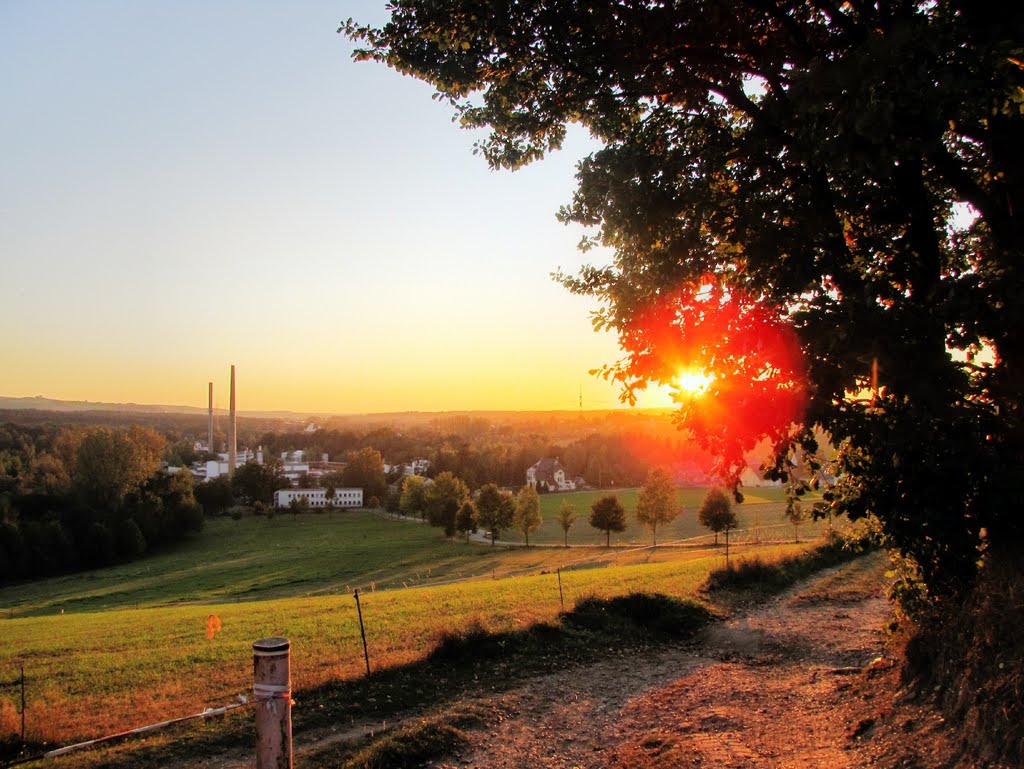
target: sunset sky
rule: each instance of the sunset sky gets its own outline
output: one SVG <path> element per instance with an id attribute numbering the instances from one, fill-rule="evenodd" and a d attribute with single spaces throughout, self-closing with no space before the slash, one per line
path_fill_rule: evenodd
<path id="1" fill-rule="evenodd" d="M 351 62 L 349 42 L 335 32 L 343 18 L 379 23 L 386 18 L 383 0 L 217 1 L 160 3 L 5 0 L 0 6 L 0 67 L 4 80 L 0 144 L 0 260 L 2 271 L 0 395 L 205 406 L 207 381 L 214 380 L 218 403 L 225 405 L 229 363 L 238 366 L 240 408 L 339 413 L 408 410 L 577 408 L 581 386 L 586 409 L 616 406 L 616 390 L 586 372 L 619 356 L 614 337 L 591 331 L 588 300 L 571 296 L 548 276 L 558 268 L 574 272 L 584 258 L 574 249 L 583 231 L 558 224 L 554 215 L 574 189 L 574 163 L 591 149 L 587 136 L 574 133 L 563 151 L 518 173 L 492 172 L 471 148 L 479 136 L 459 129 L 428 87 L 376 64 Z M 641 405 L 666 405 L 653 397 Z"/>

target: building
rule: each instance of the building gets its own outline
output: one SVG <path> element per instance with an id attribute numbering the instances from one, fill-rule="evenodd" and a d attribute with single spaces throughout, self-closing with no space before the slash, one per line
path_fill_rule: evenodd
<path id="1" fill-rule="evenodd" d="M 568 479 L 566 470 L 557 458 L 543 458 L 526 470 L 526 483 L 542 491 L 571 491 L 576 489 L 576 481 Z"/>
<path id="2" fill-rule="evenodd" d="M 326 496 L 326 490 L 322 488 L 293 488 L 274 491 L 274 508 L 289 508 L 293 500 L 304 499 L 309 508 L 324 508 L 328 506 L 328 500 Z M 341 488 L 335 490 L 332 506 L 342 508 L 361 508 L 363 504 L 363 490 L 359 488 Z"/>
<path id="3" fill-rule="evenodd" d="M 425 476 L 430 468 L 430 460 L 423 458 L 413 459 L 409 464 L 395 465 L 384 464 L 384 471 L 387 474 L 400 470 L 403 476 Z"/>
<path id="4" fill-rule="evenodd" d="M 217 453 L 218 460 L 212 460 L 193 466 L 193 474 L 205 480 L 211 480 L 223 476 L 231 476 L 229 460 L 231 455 L 227 452 Z M 262 464 L 259 456 L 247 448 L 235 454 L 235 468 L 239 467 L 252 460 L 257 460 Z"/>

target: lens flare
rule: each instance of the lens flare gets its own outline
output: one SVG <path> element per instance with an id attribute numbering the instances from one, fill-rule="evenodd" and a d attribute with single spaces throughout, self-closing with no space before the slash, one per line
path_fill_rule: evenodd
<path id="1" fill-rule="evenodd" d="M 739 289 L 712 280 L 681 287 L 670 294 L 665 294 L 632 316 L 620 331 L 620 346 L 628 355 L 605 374 L 623 385 L 626 396 L 651 384 L 669 385 L 679 407 L 675 418 L 680 427 L 690 430 L 700 446 L 721 459 L 724 476 L 736 476 L 745 465 L 744 454 L 766 437 L 775 445 L 784 445 L 793 429 L 802 419 L 807 397 L 805 363 L 796 333 L 785 313 L 758 297 L 752 297 Z"/>
<path id="2" fill-rule="evenodd" d="M 679 370 L 674 379 L 672 385 L 676 399 L 680 397 L 692 397 L 700 395 L 706 392 L 714 380 L 714 376 L 692 367 L 687 367 Z"/>

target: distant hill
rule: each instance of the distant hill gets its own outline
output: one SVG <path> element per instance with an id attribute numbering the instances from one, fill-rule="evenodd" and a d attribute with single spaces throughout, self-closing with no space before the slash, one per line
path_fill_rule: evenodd
<path id="1" fill-rule="evenodd" d="M 520 411 L 492 410 L 460 410 L 433 412 L 417 411 L 367 413 L 359 414 L 299 412 L 285 410 L 267 411 L 239 410 L 239 416 L 258 418 L 296 420 L 310 417 L 339 419 L 345 422 L 392 422 L 410 423 L 443 420 L 462 420 L 476 418 L 509 420 L 528 419 L 537 415 L 562 416 L 569 417 L 580 414 L 574 410 L 524 410 Z M 33 410 L 55 412 L 126 412 L 131 413 L 205 415 L 208 410 L 204 407 L 173 405 L 72 401 L 47 398 L 42 396 L 28 397 L 0 396 L 0 411 Z M 594 409 L 583 412 L 586 416 L 640 414 L 661 415 L 670 413 L 671 409 Z M 214 408 L 218 416 L 227 414 L 227 408 Z"/>
<path id="2" fill-rule="evenodd" d="M 151 414 L 171 413 L 175 414 L 204 415 L 208 412 L 204 407 L 173 405 L 93 402 L 89 401 L 68 401 L 48 398 L 40 396 L 30 397 L 18 397 L 0 396 L 0 410 L 18 411 L 23 410 L 32 410 L 58 412 L 129 412 Z M 308 415 L 297 412 L 287 411 L 252 411 L 240 410 L 238 415 L 263 418 L 297 419 Z M 215 408 L 215 413 L 219 415 L 227 414 L 227 409 Z"/>

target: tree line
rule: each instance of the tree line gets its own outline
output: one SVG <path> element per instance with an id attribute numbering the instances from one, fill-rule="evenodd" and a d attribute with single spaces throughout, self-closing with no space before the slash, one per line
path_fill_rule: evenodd
<path id="1" fill-rule="evenodd" d="M 171 475 L 160 468 L 167 445 L 165 438 L 151 428 L 134 426 L 126 428 L 92 427 L 25 433 L 4 429 L 0 441 L 0 580 L 41 577 L 130 560 L 202 529 L 203 512 L 195 497 L 192 475 L 186 470 Z"/>
<path id="2" fill-rule="evenodd" d="M 484 530 L 493 545 L 502 531 L 511 529 L 522 534 L 528 548 L 530 535 L 541 526 L 540 500 L 537 490 L 528 484 L 513 492 L 491 483 L 483 485 L 473 494 L 466 483 L 449 471 L 444 471 L 431 480 L 418 476 L 410 476 L 389 489 L 384 502 L 386 511 L 395 515 L 420 518 L 431 525 L 442 529 L 447 537 L 465 536 Z M 666 468 L 657 467 L 650 470 L 639 492 L 635 514 L 638 523 L 652 532 L 652 544 L 657 545 L 657 528 L 674 520 L 682 511 L 677 502 L 675 483 Z M 725 532 L 728 545 L 728 532 L 739 524 L 732 506 L 732 498 L 719 488 L 712 488 L 707 493 L 697 513 L 699 523 L 715 533 Z M 592 504 L 588 519 L 588 524 L 606 534 L 606 547 L 610 547 L 610 533 L 625 531 L 627 511 L 614 493 L 601 497 Z M 563 531 L 564 545 L 568 548 L 568 533 L 579 517 L 576 508 L 569 500 L 563 500 L 555 519 Z"/>

